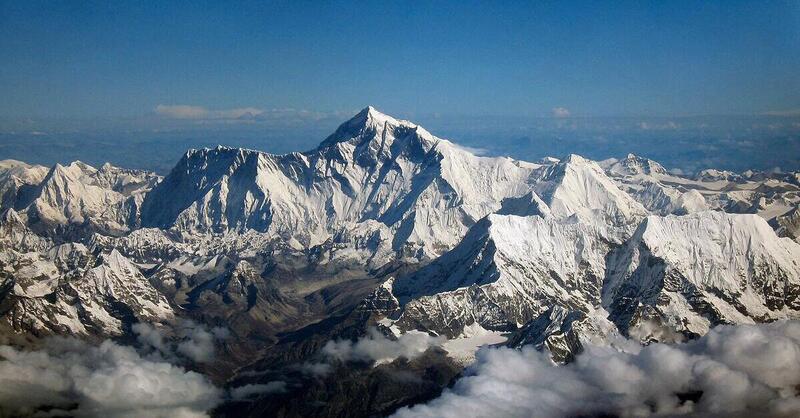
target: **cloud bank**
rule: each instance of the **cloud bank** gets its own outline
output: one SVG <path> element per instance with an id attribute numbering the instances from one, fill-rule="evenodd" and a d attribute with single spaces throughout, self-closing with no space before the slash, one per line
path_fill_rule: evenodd
<path id="1" fill-rule="evenodd" d="M 505 348 L 481 350 L 478 354 L 478 360 L 453 387 L 431 402 L 398 411 L 394 416 L 399 418 L 418 417 L 563 417 L 608 415 L 626 417 L 661 415 L 676 416 L 758 416 L 787 417 L 800 415 L 800 322 L 790 321 L 763 325 L 724 326 L 716 328 L 698 340 L 678 345 L 654 344 L 629 352 L 622 352 L 609 348 L 591 346 L 572 363 L 564 366 L 555 366 L 546 354 L 525 347 L 520 351 Z"/>
<path id="2" fill-rule="evenodd" d="M 133 348 L 107 341 L 96 347 L 74 339 L 52 339 L 41 351 L 20 351 L 8 346 L 0 346 L 0 415 L 20 416 L 48 410 L 50 414 L 83 417 L 197 417 L 206 416 L 206 411 L 217 405 L 222 399 L 222 392 L 201 375 L 166 362 L 144 358 Z"/>
<path id="3" fill-rule="evenodd" d="M 55 338 L 46 341 L 44 348 L 38 351 L 22 351 L 9 346 L 0 346 L 0 416 L 28 415 L 50 408 L 65 411 L 64 415 L 77 416 L 132 417 L 136 416 L 175 417 L 199 417 L 222 401 L 224 393 L 200 374 L 186 370 L 179 365 L 191 361 L 203 363 L 213 360 L 217 343 L 229 336 L 226 328 L 209 328 L 187 319 L 176 324 L 174 328 L 160 328 L 144 323 L 134 324 L 132 328 L 137 340 L 137 348 L 120 345 L 108 340 L 97 347 L 77 339 Z M 239 388 L 236 396 L 274 388 Z"/>

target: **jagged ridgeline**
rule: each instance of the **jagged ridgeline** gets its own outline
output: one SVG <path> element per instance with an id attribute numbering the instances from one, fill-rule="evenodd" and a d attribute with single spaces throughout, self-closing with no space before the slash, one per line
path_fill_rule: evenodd
<path id="1" fill-rule="evenodd" d="M 14 161 L 0 162 L 0 329 L 4 339 L 22 344 L 50 335 L 72 335 L 90 339 L 130 337 L 131 326 L 140 321 L 168 326 L 183 317 L 231 329 L 221 366 L 207 371 L 220 378 L 260 357 L 262 365 L 300 361 L 314 354 L 329 338 L 361 336 L 373 325 L 391 337 L 416 330 L 457 340 L 502 334 L 512 346 L 528 344 L 548 348 L 558 360 L 569 360 L 586 341 L 601 342 L 620 335 L 646 342 L 700 337 L 716 324 L 764 322 L 800 316 L 800 175 L 796 173 L 727 172 L 708 169 L 692 177 L 672 174 L 656 162 L 638 156 L 595 162 L 576 155 L 533 162 L 479 156 L 410 122 L 394 119 L 369 106 L 345 123 L 313 150 L 283 155 L 223 147 L 187 151 L 167 177 L 105 165 L 98 169 L 79 162 L 47 168 Z"/>

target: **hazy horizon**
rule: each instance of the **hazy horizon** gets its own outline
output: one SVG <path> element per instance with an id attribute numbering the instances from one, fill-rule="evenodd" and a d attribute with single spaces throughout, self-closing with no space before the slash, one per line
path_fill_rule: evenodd
<path id="1" fill-rule="evenodd" d="M 688 173 L 706 168 L 800 170 L 800 7 L 797 2 L 624 2 L 600 5 L 579 2 L 431 3 L 407 7 L 400 4 L 331 2 L 310 7 L 293 2 L 243 2 L 232 8 L 210 2 L 185 4 L 152 2 L 120 3 L 0 2 L 0 92 L 0 159 L 13 158 L 43 165 L 79 159 L 96 164 L 106 162 L 165 173 L 187 148 L 218 145 L 243 146 L 276 153 L 309 150 L 361 108 L 372 104 L 385 113 L 419 123 L 437 135 L 493 155 L 505 155 L 524 160 L 575 153 L 598 159 L 638 153 Z"/>
<path id="2" fill-rule="evenodd" d="M 438 136 L 470 148 L 479 155 L 506 156 L 523 160 L 534 161 L 548 156 L 559 157 L 573 153 L 597 160 L 623 157 L 630 152 L 656 160 L 670 169 L 689 174 L 708 168 L 731 170 L 794 171 L 800 169 L 800 117 L 771 115 L 674 117 L 575 117 L 449 116 L 437 114 L 391 114 L 419 124 Z M 186 150 L 219 145 L 248 148 L 279 154 L 313 149 L 339 125 L 353 116 L 359 110 L 331 114 L 287 112 L 272 118 L 241 118 L 233 120 L 163 119 L 155 118 L 96 122 L 87 128 L 85 124 L 73 125 L 65 129 L 43 123 L 17 126 L 0 133 L 0 159 L 15 159 L 31 163 L 49 165 L 80 160 L 93 165 L 109 162 L 120 167 L 150 170 L 165 175 Z"/>

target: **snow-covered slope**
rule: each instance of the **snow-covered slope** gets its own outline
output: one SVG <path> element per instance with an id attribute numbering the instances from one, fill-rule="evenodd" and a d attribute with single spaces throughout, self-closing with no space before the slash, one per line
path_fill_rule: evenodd
<path id="1" fill-rule="evenodd" d="M 692 178 L 671 174 L 654 161 L 630 154 L 623 160 L 612 159 L 603 162 L 604 169 L 620 188 L 640 202 L 652 213 L 661 215 L 694 213 L 710 209 L 734 213 L 756 213 L 768 221 L 783 234 L 789 234 L 790 230 L 780 228 L 778 218 L 785 216 L 800 205 L 800 184 L 796 181 L 797 173 L 771 173 L 750 171 L 740 174 L 711 169 L 704 170 Z"/>
<path id="2" fill-rule="evenodd" d="M 607 161 L 609 163 L 607 169 L 610 174 L 618 176 L 655 175 L 667 175 L 668 171 L 663 166 L 657 162 L 649 159 L 632 154 L 628 154 L 624 159 L 619 160 Z"/>
<path id="3" fill-rule="evenodd" d="M 597 345 L 608 345 L 620 337 L 615 325 L 607 320 L 607 312 L 601 309 L 585 310 L 572 310 L 559 305 L 553 305 L 540 315 L 523 326 L 511 335 L 506 345 L 511 347 L 518 348 L 525 346 L 532 346 L 541 350 L 545 349 L 549 351 L 553 360 L 560 362 L 568 362 L 573 360 L 575 355 L 583 352 L 583 345 L 588 342 Z"/>
<path id="4" fill-rule="evenodd" d="M 10 208 L 0 213 L 0 252 L 0 258 L 10 255 L 13 252 L 19 252 L 42 251 L 48 249 L 51 244 L 47 239 L 36 234 L 28 228 L 24 221 L 17 212 Z"/>
<path id="5" fill-rule="evenodd" d="M 57 228 L 65 226 L 73 226 L 112 235 L 118 235 L 126 232 L 137 223 L 139 206 L 146 191 L 156 183 L 158 177 L 151 173 L 117 168 L 107 164 L 99 170 L 80 162 L 74 162 L 66 166 L 59 164 L 53 166 L 35 189 L 29 191 L 24 199 L 17 199 L 16 208 L 28 219 L 28 223 L 36 230 L 52 235 L 58 235 Z"/>
<path id="6" fill-rule="evenodd" d="M 609 272 L 603 291 L 603 304 L 610 313 L 610 317 L 624 332 L 644 321 L 652 321 L 688 335 L 703 335 L 711 326 L 722 323 L 751 323 L 800 316 L 800 245 L 787 238 L 779 238 L 761 217 L 754 215 L 736 215 L 708 211 L 685 216 L 647 217 L 629 242 L 610 255 L 607 268 Z"/>
<path id="7" fill-rule="evenodd" d="M 595 162 L 573 154 L 557 163 L 542 170 L 536 182 L 535 191 L 549 207 L 552 215 L 563 218 L 575 215 L 580 219 L 595 218 L 604 224 L 617 225 L 626 225 L 637 222 L 648 214 L 647 210 L 629 195 L 624 192 L 607 176 L 599 165 Z"/>
<path id="8" fill-rule="evenodd" d="M 691 213 L 708 209 L 708 206 L 702 194 L 696 190 L 672 183 L 669 181 L 678 178 L 669 174 L 665 168 L 655 161 L 629 153 L 626 159 L 607 161 L 605 169 L 626 193 L 633 197 L 651 212 L 662 215 Z"/>
<path id="9" fill-rule="evenodd" d="M 0 211 L 7 209 L 19 209 L 24 203 L 30 199 L 30 195 L 35 188 L 45 177 L 48 171 L 46 167 L 35 165 L 29 165 L 23 162 L 12 160 L 4 160 L 0 162 Z"/>
<path id="10" fill-rule="evenodd" d="M 419 126 L 384 115 L 370 107 L 343 124 L 315 150 L 278 156 L 249 150 L 222 148 L 189 151 L 169 175 L 145 199 L 142 212 L 143 226 L 166 228 L 172 227 L 184 232 L 242 230 L 251 229 L 276 235 L 305 247 L 318 245 L 330 239 L 333 234 L 368 221 L 377 221 L 390 229 L 393 236 L 392 246 L 396 251 L 421 249 L 428 254 L 436 254 L 455 245 L 469 226 L 482 217 L 498 209 L 503 198 L 521 195 L 529 191 L 526 181 L 531 171 L 538 166 L 505 158 L 485 158 L 475 156 L 449 142 L 432 135 Z"/>
<path id="11" fill-rule="evenodd" d="M 363 305 L 391 317 L 390 325 L 400 330 L 423 330 L 453 337 L 464 337 L 478 328 L 513 332 L 509 345 L 532 344 L 550 349 L 558 361 L 568 360 L 587 342 L 612 343 L 620 334 L 648 341 L 671 341 L 703 335 L 714 325 L 762 322 L 800 317 L 800 245 L 788 238 L 779 238 L 762 217 L 755 215 L 739 215 L 707 211 L 681 216 L 649 216 L 643 220 L 633 235 L 625 239 L 587 222 L 541 218 L 537 216 L 490 215 L 474 226 L 457 247 L 411 275 L 394 278 L 366 300 Z"/>
<path id="12" fill-rule="evenodd" d="M 785 214 L 777 216 L 770 221 L 771 226 L 775 228 L 777 233 L 781 236 L 785 236 L 793 239 L 798 242 L 800 242 L 800 207 L 794 207 Z"/>
<path id="13" fill-rule="evenodd" d="M 490 215 L 474 226 L 458 246 L 411 276 L 395 279 L 392 292 L 403 305 L 403 313 L 397 324 L 404 329 L 424 329 L 452 337 L 460 335 L 465 327 L 476 323 L 487 329 L 512 330 L 535 317 L 554 304 L 587 310 L 599 304 L 600 287 L 605 273 L 603 257 L 607 253 L 610 243 L 600 229 L 584 223 L 565 223 L 536 216 Z"/>

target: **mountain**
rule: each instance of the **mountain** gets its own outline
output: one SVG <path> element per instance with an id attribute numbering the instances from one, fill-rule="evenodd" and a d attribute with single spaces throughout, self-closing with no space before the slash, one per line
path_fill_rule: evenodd
<path id="1" fill-rule="evenodd" d="M 709 206 L 700 190 L 705 189 L 701 186 L 695 188 L 688 188 L 685 180 L 679 177 L 671 175 L 665 168 L 658 163 L 649 159 L 631 154 L 620 160 L 610 160 L 603 162 L 606 171 L 626 193 L 637 200 L 651 212 L 661 215 L 674 214 L 684 214 L 707 210 Z"/>
<path id="2" fill-rule="evenodd" d="M 421 328 L 454 337 L 475 323 L 487 329 L 515 330 L 553 306 L 582 311 L 600 308 L 601 290 L 622 279 L 608 276 L 605 257 L 629 247 L 641 227 L 667 214 L 699 214 L 711 209 L 762 214 L 779 233 L 793 237 L 792 208 L 797 206 L 797 187 L 787 175 L 749 173 L 739 176 L 717 175 L 711 170 L 694 179 L 674 175 L 655 161 L 635 155 L 599 163 L 574 155 L 532 163 L 503 158 L 479 157 L 411 122 L 394 119 L 369 106 L 344 123 L 312 151 L 282 155 L 222 147 L 188 151 L 167 177 L 105 165 L 98 169 L 79 162 L 49 169 L 8 161 L 1 166 L 2 184 L 14 209 L 6 213 L 6 241 L 29 245 L 43 257 L 47 247 L 78 240 L 93 254 L 117 254 L 129 261 L 175 305 L 220 322 L 240 317 L 252 323 L 247 329 L 272 329 L 301 317 L 320 318 L 368 296 L 378 283 L 387 282 L 398 305 L 390 308 L 402 313 L 396 325 L 405 330 Z M 343 299 L 345 289 L 356 291 Z"/>
<path id="3" fill-rule="evenodd" d="M 796 207 L 781 215 L 777 216 L 770 220 L 770 224 L 781 236 L 785 236 L 793 239 L 798 242 L 800 242 L 800 212 L 797 207 Z"/>
<path id="4" fill-rule="evenodd" d="M 48 171 L 46 167 L 34 165 L 29 165 L 23 162 L 12 160 L 4 160 L 0 162 L 0 212 L 9 209 L 19 209 L 19 204 L 23 201 L 27 200 L 28 196 L 45 177 Z"/>
<path id="5" fill-rule="evenodd" d="M 655 161 L 634 155 L 597 162 L 575 155 L 530 162 L 477 155 L 408 121 L 397 120 L 368 106 L 311 150 L 282 155 L 225 147 L 188 150 L 167 176 L 104 165 L 98 169 L 79 162 L 45 168 L 14 161 L 0 161 L 0 340 L 33 347 L 49 335 L 72 335 L 95 342 L 108 338 L 137 342 L 136 323 L 154 323 L 166 339 L 178 337 L 187 323 L 226 329 L 227 340 L 209 342 L 218 352 L 213 363 L 189 365 L 220 382 L 264 386 L 277 376 L 290 383 L 286 393 L 232 401 L 221 410 L 252 412 L 315 410 L 289 406 L 319 396 L 334 399 L 366 384 L 384 398 L 362 413 L 388 413 L 403 405 L 416 402 L 447 385 L 485 343 L 547 350 L 557 362 L 570 362 L 587 343 L 611 345 L 631 339 L 644 344 L 692 339 L 704 335 L 713 325 L 755 323 L 800 317 L 799 173 L 727 172 L 707 170 L 691 178 L 670 171 Z M 379 363 L 327 359 L 325 347 L 370 353 L 403 344 L 423 334 L 423 356 Z M 398 382 L 424 382 L 424 392 L 384 389 Z M 329 403 L 332 412 L 351 401 Z"/>
<path id="6" fill-rule="evenodd" d="M 130 326 L 137 321 L 158 322 L 172 320 L 174 313 L 166 298 L 153 287 L 136 266 L 116 251 L 100 255 L 92 254 L 83 244 L 67 243 L 52 248 L 46 252 L 15 253 L 3 261 L 4 272 L 0 277 L 0 289 L 5 289 L 0 295 L 8 327 L 17 333 L 30 333 L 35 336 L 54 334 L 85 336 L 118 336 L 130 332 Z"/>
<path id="7" fill-rule="evenodd" d="M 610 318 L 625 333 L 642 322 L 652 321 L 663 327 L 691 336 L 704 335 L 712 325 L 722 324 L 763 322 L 800 317 L 800 245 L 787 238 L 779 238 L 763 218 L 753 215 L 740 215 L 717 212 L 702 212 L 685 216 L 649 217 L 641 224 L 632 238 L 622 247 L 610 254 L 607 267 L 610 272 L 603 289 L 603 304 L 610 313 Z"/>
<path id="8" fill-rule="evenodd" d="M 0 215 L 0 249 L 3 255 L 8 255 L 12 252 L 18 251 L 22 252 L 47 250 L 52 244 L 47 239 L 38 235 L 29 229 L 25 222 L 16 211 L 10 208 L 3 211 Z"/>
<path id="9" fill-rule="evenodd" d="M 749 171 L 741 175 L 717 170 L 705 170 L 693 178 L 672 174 L 652 160 L 630 154 L 623 160 L 608 160 L 603 162 L 604 169 L 620 188 L 640 202 L 653 214 L 664 215 L 673 214 L 680 215 L 708 210 L 714 210 L 735 213 L 757 213 L 775 226 L 783 236 L 796 237 L 791 233 L 792 227 L 780 229 L 780 224 L 792 224 L 788 219 L 791 211 L 800 204 L 800 184 L 795 179 L 798 173 L 769 173 Z"/>
<path id="10" fill-rule="evenodd" d="M 172 228 L 182 231 L 241 231 L 249 229 L 274 235 L 305 248 L 324 243 L 336 234 L 373 221 L 390 229 L 392 250 L 413 253 L 417 250 L 431 256 L 453 246 L 468 228 L 480 218 L 498 209 L 503 198 L 523 194 L 529 189 L 526 180 L 536 165 L 503 158 L 477 157 L 447 141 L 436 137 L 411 122 L 396 120 L 369 107 L 341 126 L 315 150 L 278 156 L 261 152 L 221 147 L 188 152 L 169 175 L 148 194 L 142 206 L 142 225 L 147 227 Z"/>
<path id="11" fill-rule="evenodd" d="M 402 305 L 403 311 L 396 324 L 403 330 L 421 329 L 450 337 L 458 337 L 464 333 L 464 329 L 474 324 L 490 330 L 511 331 L 534 318 L 549 307 L 556 304 L 586 310 L 599 304 L 600 287 L 605 274 L 604 257 L 611 243 L 598 228 L 582 223 L 564 223 L 535 216 L 490 215 L 474 226 L 457 247 L 410 276 L 394 279 L 392 287 L 393 293 Z"/>
<path id="12" fill-rule="evenodd" d="M 12 195 L 8 192 L 9 207 L 17 210 L 25 217 L 32 228 L 42 233 L 53 236 L 64 235 L 63 227 L 75 227 L 85 229 L 87 235 L 96 232 L 113 235 L 121 235 L 129 231 L 131 226 L 137 224 L 138 210 L 144 195 L 159 179 L 156 175 L 147 172 L 120 169 L 107 164 L 98 169 L 77 161 L 65 166 L 58 164 L 53 166 L 35 187 L 17 188 L 3 187 L 16 192 Z M 13 176 L 14 182 L 18 182 L 19 177 Z M 29 174 L 28 179 L 37 177 Z"/>
<path id="13" fill-rule="evenodd" d="M 618 331 L 612 323 L 606 319 L 607 312 L 602 309 L 583 310 L 566 308 L 560 305 L 554 305 L 510 335 L 505 345 L 511 347 L 519 349 L 526 346 L 531 346 L 539 350 L 547 350 L 554 361 L 562 363 L 573 361 L 576 355 L 580 354 L 587 342 L 600 346 L 607 345 L 611 342 L 621 339 Z"/>
<path id="14" fill-rule="evenodd" d="M 476 323 L 487 329 L 511 331 L 553 306 L 589 314 L 598 309 L 607 309 L 610 318 L 624 334 L 644 320 L 654 320 L 676 332 L 698 336 L 716 324 L 761 322 L 800 316 L 800 245 L 787 238 L 779 238 L 765 220 L 755 215 L 735 215 L 709 211 L 678 217 L 650 216 L 643 220 L 634 234 L 622 243 L 586 223 L 563 223 L 535 216 L 527 217 L 491 215 L 474 226 L 458 246 L 411 276 L 398 278 L 391 282 L 392 293 L 401 312 L 395 324 L 402 329 L 422 329 L 453 337 L 461 336 L 465 328 Z"/>
<path id="15" fill-rule="evenodd" d="M 618 176 L 655 175 L 668 175 L 668 171 L 663 166 L 657 162 L 649 159 L 632 154 L 628 154 L 624 159 L 618 160 L 614 159 L 606 162 L 608 166 L 607 170 L 610 174 Z"/>
<path id="16" fill-rule="evenodd" d="M 624 225 L 634 223 L 648 214 L 647 210 L 630 196 L 619 189 L 615 183 L 605 174 L 599 164 L 573 154 L 553 165 L 544 168 L 538 178 L 534 189 L 544 202 L 548 204 L 550 211 L 554 216 L 563 218 L 576 215 L 580 218 L 598 217 L 601 222 L 613 225 Z"/>

